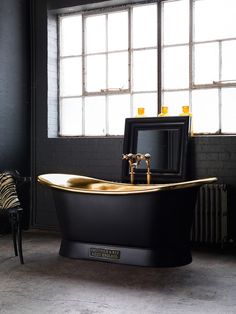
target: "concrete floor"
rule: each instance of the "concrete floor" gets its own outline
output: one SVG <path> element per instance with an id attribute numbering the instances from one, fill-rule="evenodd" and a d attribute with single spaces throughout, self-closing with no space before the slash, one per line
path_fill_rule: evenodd
<path id="1" fill-rule="evenodd" d="M 25 265 L 20 264 L 18 258 L 13 256 L 11 239 L 8 235 L 0 238 L 0 313 L 28 314 L 47 313 L 113 314 L 146 314 L 153 313 L 157 314 L 198 313 L 231 314 L 236 313 L 236 254 L 226 254 L 211 252 L 193 251 L 193 264 L 177 268 L 147 268 L 91 261 L 75 260 L 60 257 L 58 253 L 60 238 L 58 234 L 45 232 L 29 231 L 24 233 L 24 249 Z"/>

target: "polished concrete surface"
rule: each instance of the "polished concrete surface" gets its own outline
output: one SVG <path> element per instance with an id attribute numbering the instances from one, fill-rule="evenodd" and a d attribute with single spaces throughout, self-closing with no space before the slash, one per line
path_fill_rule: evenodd
<path id="1" fill-rule="evenodd" d="M 236 254 L 215 252 L 208 250 L 193 251 L 193 262 L 189 265 L 177 268 L 148 268 L 91 261 L 67 259 L 59 256 L 58 252 L 60 240 L 59 234 L 39 231 L 28 231 L 23 233 L 23 247 L 25 264 L 21 265 L 18 258 L 14 257 L 12 244 L 10 236 L 0 236 L 0 313 L 28 314 L 47 313 L 55 314 L 66 313 L 95 314 L 146 314 L 153 313 L 157 314 L 198 313 L 231 314 L 236 313 Z"/>

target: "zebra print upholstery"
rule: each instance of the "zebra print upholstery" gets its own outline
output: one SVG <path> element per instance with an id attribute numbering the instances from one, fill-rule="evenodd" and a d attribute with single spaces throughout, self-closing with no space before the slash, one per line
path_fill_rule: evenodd
<path id="1" fill-rule="evenodd" d="M 18 197 L 16 185 L 18 181 L 19 173 L 16 171 L 6 171 L 1 173 L 0 174 L 0 215 L 3 219 L 7 217 L 9 218 L 9 222 L 11 226 L 12 235 L 14 248 L 15 256 L 19 255 L 20 260 L 21 264 L 24 264 L 22 245 L 22 229 L 21 224 L 23 208 L 22 208 Z"/>
<path id="2" fill-rule="evenodd" d="M 21 206 L 17 193 L 15 181 L 13 177 L 10 173 L 6 172 L 2 173 L 0 173 L 0 213 L 8 212 L 8 209 L 13 208 L 19 207 Z"/>

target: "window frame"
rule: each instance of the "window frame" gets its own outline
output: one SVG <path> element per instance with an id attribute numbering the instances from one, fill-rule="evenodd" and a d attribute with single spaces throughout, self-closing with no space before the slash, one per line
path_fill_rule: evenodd
<path id="1" fill-rule="evenodd" d="M 157 79 L 156 90 L 134 91 L 132 88 L 132 69 L 133 55 L 135 51 L 143 51 L 156 49 L 157 59 L 158 61 L 158 35 L 157 37 L 156 46 L 140 48 L 134 48 L 131 43 L 132 39 L 132 9 L 137 6 L 153 4 L 156 4 L 157 8 L 157 20 L 158 18 L 158 12 L 159 8 L 158 1 L 150 1 L 138 2 L 134 4 L 129 4 L 106 8 L 94 9 L 90 11 L 84 10 L 74 12 L 58 14 L 57 18 L 58 22 L 58 32 L 59 36 L 58 47 L 58 73 L 59 87 L 61 80 L 60 74 L 61 72 L 60 64 L 62 59 L 77 57 L 82 57 L 82 95 L 64 96 L 60 96 L 60 87 L 59 90 L 58 100 L 59 108 L 58 110 L 59 114 L 59 136 L 64 137 L 122 137 L 122 135 L 115 135 L 107 133 L 104 135 L 85 135 L 85 97 L 104 96 L 106 100 L 106 131 L 109 131 L 109 124 L 107 111 L 108 105 L 108 97 L 115 95 L 130 95 L 130 112 L 132 117 L 134 115 L 133 108 L 133 104 L 132 100 L 134 95 L 141 94 L 149 94 L 156 93 L 158 98 L 158 77 Z M 115 50 L 111 52 L 87 53 L 85 51 L 85 18 L 96 15 L 105 14 L 107 19 L 108 13 L 119 12 L 128 11 L 128 50 Z M 106 54 L 106 60 L 110 53 L 123 52 L 127 51 L 128 55 L 128 89 L 102 89 L 101 91 L 97 92 L 86 91 L 86 71 L 85 62 L 86 56 Z M 82 55 L 73 55 L 61 56 L 60 52 L 61 32 L 61 19 L 65 16 L 72 16 L 81 15 L 82 17 Z M 82 118 L 83 122 L 82 129 L 82 135 L 65 135 L 61 134 L 60 122 L 61 118 L 61 99 L 72 99 L 74 98 L 82 98 Z M 158 30 L 158 21 L 157 23 L 157 32 Z"/>
<path id="2" fill-rule="evenodd" d="M 85 64 L 85 57 L 88 55 L 97 55 L 101 53 L 87 54 L 82 50 L 82 80 L 82 95 L 76 96 L 61 96 L 59 91 L 58 99 L 59 113 L 60 116 L 61 100 L 63 98 L 82 98 L 82 115 L 84 121 L 84 101 L 85 97 L 94 96 L 106 96 L 106 107 L 108 106 L 107 99 L 109 95 L 131 94 L 131 99 L 134 94 L 150 93 L 154 92 L 157 93 L 157 113 L 161 113 L 161 105 L 163 102 L 164 92 L 185 91 L 189 92 L 189 104 L 191 110 L 192 104 L 192 92 L 196 90 L 209 89 L 217 89 L 219 94 L 218 98 L 219 100 L 219 130 L 215 133 L 195 133 L 195 136 L 204 135 L 210 136 L 219 135 L 235 135 L 236 131 L 231 133 L 222 133 L 221 129 L 222 119 L 222 88 L 232 87 L 236 87 L 236 80 L 221 80 L 222 68 L 222 43 L 225 42 L 236 40 L 236 36 L 232 38 L 225 38 L 202 41 L 194 41 L 194 15 L 195 3 L 201 0 L 189 0 L 189 42 L 182 44 L 173 44 L 165 45 L 162 41 L 164 3 L 179 0 L 157 0 L 155 1 L 139 1 L 128 4 L 89 10 L 84 10 L 68 13 L 58 14 L 58 27 L 59 41 L 61 37 L 60 30 L 60 18 L 64 16 L 82 14 L 82 34 L 83 50 L 84 48 L 84 39 L 85 33 L 84 26 L 86 17 L 98 14 L 106 14 L 106 20 L 109 13 L 114 12 L 128 11 L 128 88 L 126 89 L 114 90 L 107 88 L 98 92 L 90 92 L 86 91 Z M 131 20 L 132 16 L 131 10 L 134 6 L 157 3 L 157 46 L 146 48 L 133 48 L 131 44 L 132 24 Z M 163 49 L 166 47 L 177 47 L 179 46 L 188 46 L 189 56 L 189 88 L 163 89 Z M 140 50 L 153 49 L 153 48 L 157 49 L 157 90 L 153 91 L 143 91 L 133 92 L 131 84 L 132 76 L 131 72 L 132 68 L 133 51 Z M 210 84 L 196 84 L 194 81 L 194 65 L 195 61 L 194 54 L 194 45 L 199 44 L 206 44 L 208 43 L 217 43 L 219 48 L 219 81 L 214 81 Z M 60 83 L 60 59 L 70 57 L 68 56 L 61 57 L 59 51 L 60 43 L 58 43 L 58 71 L 59 85 Z M 107 134 L 105 135 L 94 135 L 93 137 L 102 137 L 123 136 L 121 135 L 113 135 Z M 83 120 L 82 135 L 72 136 L 73 137 L 90 137 L 92 136 L 84 135 L 84 122 Z M 106 63 L 109 53 L 123 52 L 120 50 L 110 52 L 106 51 Z M 59 128 L 59 136 L 68 137 L 68 135 L 62 135 L 60 131 L 60 117 L 58 122 Z M 132 101 L 130 102 L 131 116 L 135 115 L 132 111 L 133 106 Z M 108 123 L 106 114 L 106 126 Z"/>

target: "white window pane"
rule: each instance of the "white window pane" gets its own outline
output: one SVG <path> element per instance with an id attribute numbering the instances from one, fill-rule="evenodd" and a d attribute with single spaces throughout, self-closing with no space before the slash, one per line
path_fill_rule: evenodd
<path id="1" fill-rule="evenodd" d="M 136 91 L 152 91 L 157 90 L 157 52 L 156 48 L 151 50 L 139 51 L 134 51 L 133 56 L 133 90 Z"/>
<path id="2" fill-rule="evenodd" d="M 194 20 L 195 24 L 194 31 L 194 41 L 200 41 L 212 39 L 215 39 L 219 37 L 220 23 L 221 20 L 220 15 L 220 2 L 217 0 L 206 0 L 202 1 L 195 1 L 194 10 Z"/>
<path id="3" fill-rule="evenodd" d="M 150 5 L 146 5 L 138 6 L 133 8 L 133 48 L 150 47 L 157 46 L 157 5 L 155 4 L 148 4 Z"/>
<path id="4" fill-rule="evenodd" d="M 222 45 L 222 80 L 232 80 L 236 81 L 236 41 L 229 41 L 227 42 L 223 42 Z"/>
<path id="5" fill-rule="evenodd" d="M 164 89 L 173 88 L 188 88 L 189 84 L 189 50 L 188 46 L 181 46 L 179 47 L 172 47 L 164 48 L 163 51 L 163 67 Z"/>
<path id="6" fill-rule="evenodd" d="M 179 1 L 164 2 L 163 7 L 164 10 L 163 15 L 163 29 L 164 45 L 169 44 L 187 43 L 189 40 L 189 0 L 183 0 Z"/>
<path id="7" fill-rule="evenodd" d="M 61 99 L 60 108 L 60 135 L 67 136 L 78 136 L 82 135 L 82 102 L 81 98 L 71 98 L 69 99 Z"/>
<path id="8" fill-rule="evenodd" d="M 116 88 L 127 89 L 128 87 L 128 53 L 113 53 L 108 55 L 108 87 L 111 88 Z"/>
<path id="9" fill-rule="evenodd" d="M 86 97 L 85 100 L 85 135 L 89 136 L 104 135 L 106 134 L 105 112 L 105 97 L 101 96 L 97 96 L 99 97 Z"/>
<path id="10" fill-rule="evenodd" d="M 74 96 L 81 95 L 82 91 L 82 68 L 81 57 L 76 57 L 74 58 L 66 58 L 61 60 L 60 67 L 60 95 L 63 96 Z"/>
<path id="11" fill-rule="evenodd" d="M 220 21 L 221 38 L 229 38 L 236 37 L 236 21 L 235 17 L 236 9 L 236 1 L 234 0 L 229 0 L 225 1 L 220 1 L 220 5 L 221 5 L 220 9 L 220 13 L 221 23 Z"/>
<path id="12" fill-rule="evenodd" d="M 222 133 L 236 133 L 236 88 L 224 88 L 226 89 L 222 89 Z"/>
<path id="13" fill-rule="evenodd" d="M 99 91 L 106 88 L 106 62 L 105 55 L 97 55 L 93 56 L 88 56 L 86 59 L 86 91 L 88 92 L 92 92 Z"/>
<path id="14" fill-rule="evenodd" d="M 195 32 L 194 41 L 201 41 L 214 39 L 235 37 L 236 21 L 235 17 L 236 7 L 236 0 L 229 0 L 225 1 L 219 0 L 206 0 L 202 1 L 195 1 L 194 17 L 195 25 Z"/>
<path id="15" fill-rule="evenodd" d="M 86 51 L 87 53 L 104 52 L 106 49 L 106 16 L 104 15 L 98 15 L 94 16 L 86 17 L 85 30 L 86 28 L 85 35 Z"/>
<path id="16" fill-rule="evenodd" d="M 123 135 L 124 133 L 125 119 L 126 118 L 130 117 L 130 96 L 128 95 L 118 95 L 114 96 L 109 96 L 108 99 L 108 114 L 109 128 L 108 126 L 109 132 L 108 130 L 109 135 Z"/>
<path id="17" fill-rule="evenodd" d="M 144 93 L 140 94 L 134 94 L 133 97 L 133 116 L 135 117 L 137 114 L 138 108 L 144 108 L 145 112 L 145 116 L 150 117 L 156 117 L 157 115 L 157 93 Z"/>
<path id="18" fill-rule="evenodd" d="M 206 89 L 204 90 L 197 90 L 193 91 L 192 96 L 192 104 L 193 126 L 193 133 L 215 133 L 219 131 L 219 110 L 218 89 Z"/>
<path id="19" fill-rule="evenodd" d="M 121 50 L 127 50 L 128 48 L 128 12 L 126 11 L 124 12 L 112 13 L 108 14 L 108 51 Z"/>
<path id="20" fill-rule="evenodd" d="M 182 112 L 182 106 L 189 106 L 189 92 L 187 91 L 177 91 L 173 92 L 164 92 L 163 95 L 163 105 L 168 107 L 168 112 L 170 116 L 177 116 L 181 114 Z"/>
<path id="21" fill-rule="evenodd" d="M 219 47 L 218 43 L 209 43 L 207 44 L 196 44 L 194 47 L 195 62 L 194 63 L 194 83 L 197 84 L 202 84 L 213 83 L 213 81 L 219 81 Z"/>
<path id="22" fill-rule="evenodd" d="M 82 51 L 82 20 L 81 15 L 74 15 L 76 16 L 71 16 L 63 17 L 60 19 L 61 23 L 60 35 L 60 54 L 61 56 L 74 55 L 81 55 Z"/>

